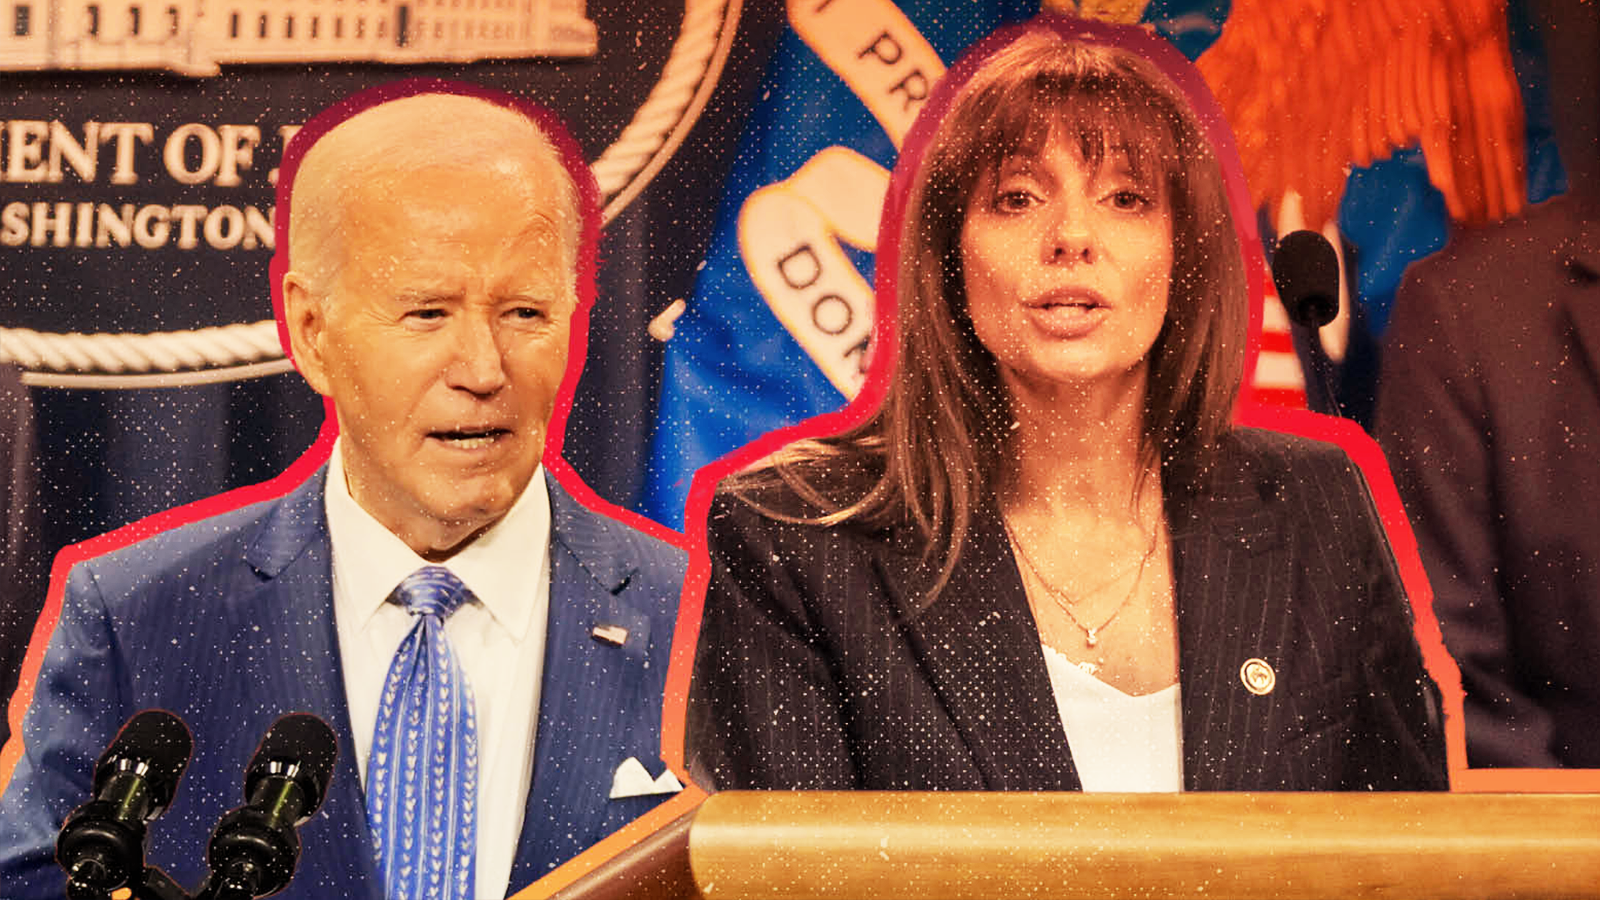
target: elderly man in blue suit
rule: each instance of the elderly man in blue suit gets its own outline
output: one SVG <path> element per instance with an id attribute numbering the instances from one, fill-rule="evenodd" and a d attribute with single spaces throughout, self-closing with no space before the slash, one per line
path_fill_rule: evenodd
<path id="1" fill-rule="evenodd" d="M 194 731 L 194 756 L 169 813 L 152 825 L 148 859 L 188 888 L 205 878 L 205 845 L 223 812 L 242 803 L 241 773 L 263 731 L 282 714 L 308 710 L 334 727 L 340 751 L 325 804 L 299 831 L 305 849 L 286 895 L 306 898 L 499 897 L 526 885 L 664 799 L 678 784 L 660 763 L 660 721 L 667 653 L 684 567 L 682 551 L 582 505 L 542 467 L 548 426 L 567 378 L 569 341 L 583 320 L 578 294 L 596 223 L 592 184 L 570 141 L 510 104 L 450 93 L 419 93 L 372 106 L 332 126 L 314 122 L 292 186 L 287 260 L 279 260 L 281 313 L 298 370 L 336 411 L 340 435 L 327 465 L 283 496 L 166 532 L 74 568 L 24 729 L 23 754 L 0 807 L 0 895 L 12 900 L 63 896 L 64 877 L 51 855 L 64 816 L 90 796 L 93 761 L 131 712 L 155 706 L 175 711 Z"/>

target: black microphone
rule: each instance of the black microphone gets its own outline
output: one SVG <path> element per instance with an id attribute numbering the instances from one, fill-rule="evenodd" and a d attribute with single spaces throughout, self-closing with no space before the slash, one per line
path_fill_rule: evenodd
<path id="1" fill-rule="evenodd" d="M 169 808 L 192 751 L 192 737 L 183 722 L 170 712 L 152 708 L 135 714 L 129 719 L 96 763 L 93 780 L 94 799 L 73 811 L 62 826 L 56 845 L 56 859 L 68 876 L 67 895 L 72 898 L 103 898 L 121 887 L 141 885 L 145 875 L 144 846 L 147 825 Z"/>
<path id="2" fill-rule="evenodd" d="M 255 898 L 277 893 L 290 883 L 301 851 L 296 829 L 317 811 L 325 796 L 337 754 L 337 742 L 333 730 L 318 717 L 303 712 L 280 717 L 267 732 L 245 771 L 244 789 L 247 804 L 226 814 L 215 828 L 207 853 L 211 876 L 197 898 L 212 900 Z"/>
<path id="3" fill-rule="evenodd" d="M 1297 229 L 1279 239 L 1272 263 L 1273 282 L 1291 321 L 1314 330 L 1331 323 L 1338 314 L 1340 275 L 1337 253 L 1327 239 L 1317 232 Z"/>
<path id="4" fill-rule="evenodd" d="M 1292 324 L 1296 343 L 1303 346 L 1302 363 L 1307 369 L 1307 400 L 1313 410 L 1344 416 L 1344 411 L 1334 376 L 1335 365 L 1323 346 L 1319 329 L 1335 319 L 1339 311 L 1340 271 L 1338 256 L 1330 242 L 1321 234 L 1308 230 L 1296 230 L 1279 239 L 1272 263 L 1273 281 Z"/>

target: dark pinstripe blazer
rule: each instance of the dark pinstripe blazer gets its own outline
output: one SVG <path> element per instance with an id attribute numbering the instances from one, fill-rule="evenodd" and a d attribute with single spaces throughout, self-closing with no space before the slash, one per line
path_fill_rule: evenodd
<path id="1" fill-rule="evenodd" d="M 205 876 L 205 844 L 223 812 L 242 804 L 243 771 L 263 733 L 278 716 L 293 711 L 313 712 L 333 725 L 341 750 L 322 810 L 300 830 L 304 853 L 294 880 L 280 898 L 381 898 L 352 747 L 331 597 L 330 548 L 323 503 L 324 470 L 283 497 L 176 529 L 74 567 L 24 730 L 24 752 L 0 806 L 0 896 L 10 900 L 62 897 L 65 879 L 51 857 L 57 829 L 70 809 L 90 798 L 93 762 L 129 714 L 156 706 L 176 712 L 194 731 L 194 754 L 169 813 L 151 826 L 148 860 L 191 888 Z M 609 800 L 613 772 L 631 756 L 659 775 L 660 721 L 667 656 L 684 566 L 683 552 L 585 508 L 551 476 L 550 608 L 532 781 L 509 887 L 519 889 L 662 801 L 660 795 Z M 621 647 L 595 641 L 589 633 L 600 622 L 623 625 L 629 632 Z"/>
<path id="2" fill-rule="evenodd" d="M 697 646 L 687 733 L 691 773 L 716 788 L 1070 790 L 1080 787 L 1016 563 L 992 503 L 981 511 L 950 584 L 930 606 L 918 604 L 938 565 L 919 565 L 919 547 L 905 532 L 783 524 L 724 494 L 715 501 L 708 524 L 713 569 Z M 1187 498 L 1168 497 L 1177 600 L 1185 787 L 1192 790 L 1437 789 L 1447 786 L 1436 689 L 1425 672 L 1392 556 L 1359 473 L 1338 448 L 1287 435 L 1242 429 L 1225 439 L 1211 477 Z M 1259 697 L 1244 688 L 1240 666 L 1250 658 L 1266 659 L 1276 673 L 1275 689 Z"/>

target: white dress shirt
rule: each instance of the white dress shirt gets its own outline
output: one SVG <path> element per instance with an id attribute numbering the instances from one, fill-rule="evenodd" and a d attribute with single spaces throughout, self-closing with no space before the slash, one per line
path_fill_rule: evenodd
<path id="1" fill-rule="evenodd" d="M 1181 710 L 1177 683 L 1145 695 L 1131 696 L 1089 674 L 1052 647 L 1042 645 L 1058 710 L 1068 738 L 1070 751 L 1084 791 L 1129 792 L 1176 792 L 1182 790 Z"/>
<path id="2" fill-rule="evenodd" d="M 508 888 L 531 778 L 549 604 L 550 505 L 541 467 L 507 515 L 443 564 L 469 588 L 479 602 L 462 605 L 445 621 L 445 631 L 472 690 L 479 739 L 480 767 L 474 892 L 480 898 L 503 898 Z M 332 553 L 334 613 L 357 764 L 364 786 L 382 686 L 395 653 L 414 621 L 403 606 L 384 602 L 402 579 L 428 563 L 368 514 L 349 496 L 339 446 L 336 442 L 330 463 L 325 499 Z"/>

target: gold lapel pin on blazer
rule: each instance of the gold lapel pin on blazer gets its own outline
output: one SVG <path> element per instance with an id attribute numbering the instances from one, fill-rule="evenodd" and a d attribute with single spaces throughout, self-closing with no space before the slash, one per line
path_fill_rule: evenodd
<path id="1" fill-rule="evenodd" d="M 613 624 L 599 624 L 593 628 L 591 634 L 593 638 L 603 643 L 619 647 L 625 643 L 629 634 L 628 629 L 622 626 Z"/>
<path id="2" fill-rule="evenodd" d="M 1243 663 L 1240 670 L 1240 677 L 1246 689 L 1256 695 L 1267 695 L 1274 689 L 1276 677 L 1273 669 L 1266 661 L 1260 658 L 1250 658 Z"/>

